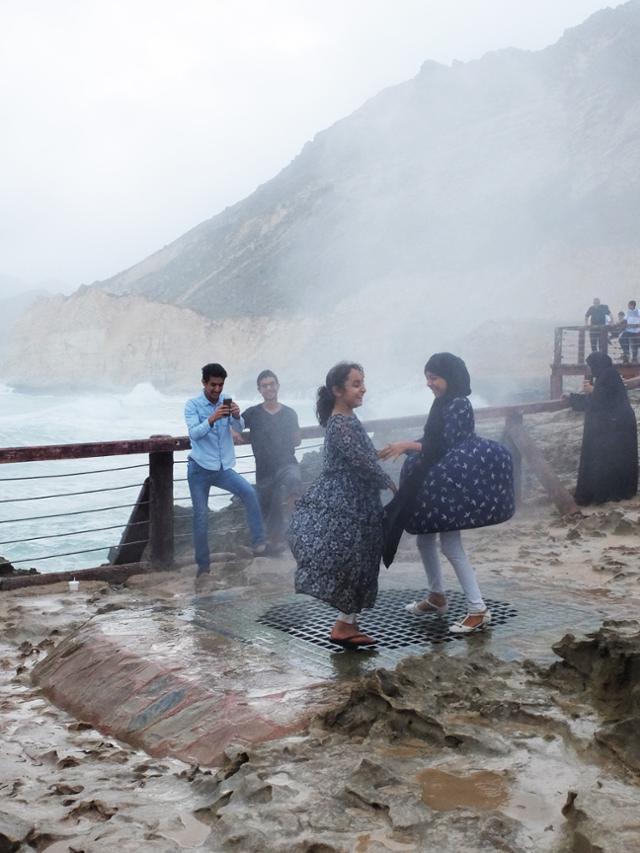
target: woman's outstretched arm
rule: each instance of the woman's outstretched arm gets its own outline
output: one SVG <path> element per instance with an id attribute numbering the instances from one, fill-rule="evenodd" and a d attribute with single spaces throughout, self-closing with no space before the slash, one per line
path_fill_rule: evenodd
<path id="1" fill-rule="evenodd" d="M 422 452 L 423 446 L 421 442 L 413 440 L 415 441 L 403 441 L 391 443 L 387 445 L 378 452 L 378 458 L 385 460 L 393 460 L 403 454 L 410 452 Z"/>
<path id="2" fill-rule="evenodd" d="M 342 455 L 350 464 L 357 475 L 363 479 L 376 484 L 380 489 L 396 489 L 395 485 L 391 479 L 382 469 L 378 463 L 375 449 L 369 440 L 367 434 L 357 421 L 339 417 L 331 426 L 331 440 Z"/>

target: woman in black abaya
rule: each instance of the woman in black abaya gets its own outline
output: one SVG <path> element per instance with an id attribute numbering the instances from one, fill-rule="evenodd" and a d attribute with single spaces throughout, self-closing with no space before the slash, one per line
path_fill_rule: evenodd
<path id="1" fill-rule="evenodd" d="M 571 394 L 569 399 L 573 410 L 585 412 L 584 428 L 575 499 L 578 505 L 584 506 L 632 498 L 636 494 L 638 482 L 638 459 L 637 428 L 635 414 L 629 402 L 626 388 L 610 357 L 600 352 L 594 352 L 586 360 L 592 375 L 592 382 L 585 382 L 583 394 Z"/>

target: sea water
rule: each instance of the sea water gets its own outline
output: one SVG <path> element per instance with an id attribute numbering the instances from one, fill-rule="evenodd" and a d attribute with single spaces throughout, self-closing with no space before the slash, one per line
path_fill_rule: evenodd
<path id="1" fill-rule="evenodd" d="M 148 471 L 147 454 L 0 465 L 0 555 L 20 569 L 34 566 L 43 573 L 99 565 L 107 561 L 109 548 L 117 545 Z M 183 436 L 187 433 L 183 417 L 185 396 L 164 395 L 148 383 L 122 394 L 88 393 L 76 395 L 24 394 L 0 384 L 0 447 L 8 447 L 141 439 L 157 434 Z M 359 414 L 363 420 L 420 413 L 429 404 L 423 386 L 369 394 Z M 186 479 L 186 451 L 174 453 L 175 502 L 185 507 L 190 504 Z M 302 426 L 316 424 L 312 388 L 307 399 L 282 399 L 297 411 Z M 253 482 L 254 461 L 249 447 L 237 447 L 237 470 Z M 210 508 L 222 507 L 229 499 L 228 493 L 213 491 Z M 237 399 L 241 409 L 261 401 Z M 319 440 L 304 441 L 302 449 L 318 446 Z M 224 393 L 236 399 L 231 383 Z"/>

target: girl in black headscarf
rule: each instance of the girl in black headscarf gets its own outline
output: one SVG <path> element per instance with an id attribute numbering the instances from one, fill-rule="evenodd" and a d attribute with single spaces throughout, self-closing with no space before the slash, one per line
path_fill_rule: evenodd
<path id="1" fill-rule="evenodd" d="M 386 515 L 386 538 L 383 558 L 387 566 L 392 561 L 402 528 L 417 535 L 417 542 L 429 583 L 429 593 L 423 601 L 410 603 L 405 608 L 414 615 L 446 614 L 447 606 L 435 534 L 440 534 L 440 548 L 452 565 L 466 596 L 468 612 L 466 617 L 450 626 L 452 633 L 469 633 L 491 623 L 491 615 L 484 602 L 472 567 L 462 547 L 460 530 L 497 524 L 511 518 L 515 508 L 511 457 L 505 446 L 475 435 L 473 410 L 468 397 L 471 392 L 469 374 L 463 360 L 449 353 L 437 353 L 431 357 L 425 366 L 426 385 L 435 395 L 421 441 L 391 443 L 381 451 L 381 458 L 392 459 L 402 454 L 408 456 L 403 468 L 399 493 L 389 506 Z"/>
<path id="2" fill-rule="evenodd" d="M 592 375 L 592 382 L 584 382 L 584 394 L 570 394 L 570 402 L 573 410 L 585 412 L 584 428 L 575 499 L 577 504 L 582 506 L 632 498 L 637 493 L 638 477 L 638 455 L 636 419 L 623 382 L 610 357 L 602 352 L 594 352 L 586 359 Z"/>

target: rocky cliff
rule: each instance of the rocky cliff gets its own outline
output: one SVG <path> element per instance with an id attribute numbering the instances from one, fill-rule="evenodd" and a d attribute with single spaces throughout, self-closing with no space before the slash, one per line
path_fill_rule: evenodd
<path id="1" fill-rule="evenodd" d="M 192 389 L 199 381 L 199 368 L 206 362 L 220 360 L 237 377 L 255 376 L 265 365 L 263 351 L 267 345 L 274 364 L 281 369 L 288 364 L 291 353 L 297 354 L 316 330 L 303 318 L 274 319 L 212 320 L 187 309 L 152 302 L 142 296 L 113 296 L 98 289 L 83 287 L 70 297 L 56 296 L 41 300 L 14 327 L 14 340 L 21 342 L 5 357 L 2 367 L 3 378 L 12 385 L 37 390 L 66 389 L 84 389 L 98 384 L 103 391 L 129 387 L 147 380 L 163 391 Z"/>
<path id="2" fill-rule="evenodd" d="M 391 382 L 399 370 L 413 369 L 431 350 L 456 346 L 469 359 L 470 332 L 487 320 L 509 325 L 534 316 L 550 323 L 578 322 L 596 294 L 617 310 L 635 295 L 640 249 L 640 146 L 640 0 L 633 1 L 598 13 L 541 52 L 504 50 L 449 67 L 427 61 L 415 79 L 380 93 L 352 115 L 317 135 L 288 167 L 246 199 L 200 225 L 139 264 L 64 301 L 51 300 L 34 309 L 17 330 L 0 376 L 26 385 L 38 381 L 32 357 L 36 328 L 38 355 L 52 365 L 61 382 L 74 383 L 79 372 L 101 370 L 120 385 L 160 376 L 168 385 L 214 355 L 227 363 L 242 362 L 245 376 L 266 363 L 314 378 L 339 357 L 371 358 Z M 522 370 L 508 341 L 492 343 L 492 359 L 506 371 Z M 546 374 L 551 342 L 534 356 Z"/>
<path id="3" fill-rule="evenodd" d="M 108 294 L 99 289 L 83 287 L 70 297 L 56 296 L 40 300 L 14 325 L 14 345 L 2 361 L 2 379 L 11 385 L 36 391 L 83 390 L 98 385 L 103 390 L 120 390 L 147 381 L 164 391 L 190 392 L 198 381 L 201 364 L 221 360 L 233 377 L 233 388 L 253 394 L 255 375 L 267 366 L 283 376 L 289 393 L 310 391 L 322 380 L 329 365 L 342 358 L 360 359 L 374 383 L 387 383 L 390 391 L 406 385 L 422 385 L 421 369 L 428 352 L 439 347 L 440 337 L 423 338 L 421 312 L 406 320 L 405 335 L 383 335 L 384 318 L 377 330 L 360 321 L 357 306 L 346 303 L 335 312 L 330 323 L 318 314 L 214 320 L 188 309 L 157 303 L 140 296 Z M 553 337 L 549 323 L 487 321 L 468 335 L 455 334 L 448 343 L 454 350 L 464 352 L 472 372 L 476 374 L 475 390 L 493 401 L 544 392 Z"/>
<path id="4" fill-rule="evenodd" d="M 326 309 L 345 292 L 368 291 L 377 282 L 390 289 L 425 295 L 446 287 L 452 310 L 464 296 L 480 311 L 485 300 L 516 299 L 530 308 L 571 311 L 600 292 L 617 305 L 635 288 L 635 270 L 640 259 L 640 146 L 640 3 L 636 1 L 599 12 L 543 51 L 501 50 L 469 63 L 454 62 L 450 67 L 427 61 L 416 78 L 379 94 L 352 115 L 316 136 L 285 170 L 246 199 L 197 227 L 164 249 L 99 286 L 113 293 L 135 292 L 216 318 Z"/>

